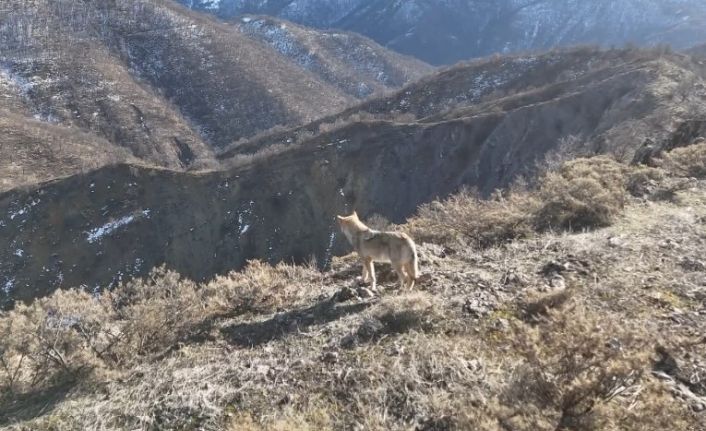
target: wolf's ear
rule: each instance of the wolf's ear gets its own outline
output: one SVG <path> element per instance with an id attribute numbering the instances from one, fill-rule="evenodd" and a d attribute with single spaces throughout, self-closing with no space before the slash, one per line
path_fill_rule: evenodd
<path id="1" fill-rule="evenodd" d="M 356 211 L 354 210 L 352 215 L 356 217 L 357 219 L 358 217 L 358 215 Z"/>

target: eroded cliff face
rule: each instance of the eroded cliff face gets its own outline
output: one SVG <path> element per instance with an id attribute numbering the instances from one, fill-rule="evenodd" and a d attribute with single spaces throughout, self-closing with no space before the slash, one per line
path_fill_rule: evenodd
<path id="1" fill-rule="evenodd" d="M 378 213 L 398 222 L 413 212 L 418 204 L 449 193 L 462 184 L 474 181 L 475 172 L 461 173 L 462 166 L 472 163 L 476 152 L 464 144 L 470 133 L 479 133 L 472 123 L 461 121 L 446 127 L 456 138 L 438 146 L 432 137 L 440 131 L 375 124 L 355 126 L 345 134 L 350 137 L 295 150 L 231 171 L 195 175 L 125 165 L 105 168 L 94 172 L 47 184 L 32 190 L 9 192 L 0 198 L 0 210 L 4 215 L 0 224 L 0 242 L 7 245 L 0 269 L 1 298 L 6 303 L 10 298 L 23 300 L 42 295 L 56 288 L 85 285 L 89 289 L 101 289 L 131 277 L 144 275 L 153 267 L 164 263 L 195 279 L 204 279 L 243 265 L 247 259 L 258 258 L 274 262 L 283 260 L 304 261 L 314 255 L 320 265 L 325 265 L 332 255 L 343 251 L 345 245 L 334 224 L 334 215 L 357 209 L 362 214 Z"/>

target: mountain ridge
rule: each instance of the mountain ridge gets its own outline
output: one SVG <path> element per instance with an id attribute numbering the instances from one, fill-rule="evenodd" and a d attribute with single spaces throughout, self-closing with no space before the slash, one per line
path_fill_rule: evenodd
<path id="1" fill-rule="evenodd" d="M 684 48 L 704 42 L 704 35 L 701 29 L 706 21 L 706 5 L 696 0 L 671 0 L 667 2 L 655 0 L 599 0 L 590 2 L 541 0 L 487 2 L 483 0 L 466 1 L 458 0 L 412 0 L 408 1 L 358 0 L 340 0 L 332 3 L 320 0 L 273 0 L 261 1 L 239 0 L 180 0 L 187 6 L 225 17 L 232 17 L 247 13 L 260 13 L 280 16 L 294 21 L 321 28 L 342 28 L 363 34 L 394 50 L 420 58 L 432 64 L 449 64 L 475 57 L 481 57 L 497 53 L 544 50 L 557 46 L 597 43 L 606 46 L 630 43 L 653 45 L 665 43 Z"/>

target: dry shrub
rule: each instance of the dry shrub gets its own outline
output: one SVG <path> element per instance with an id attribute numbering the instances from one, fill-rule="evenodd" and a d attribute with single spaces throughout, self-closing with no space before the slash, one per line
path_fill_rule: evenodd
<path id="1" fill-rule="evenodd" d="M 408 221 L 407 228 L 415 239 L 424 242 L 432 242 L 450 244 L 470 244 L 480 247 L 486 247 L 526 237 L 532 233 L 531 214 L 538 204 L 534 196 L 523 191 L 511 191 L 507 197 L 498 196 L 495 200 L 483 200 L 475 193 L 463 191 L 443 201 L 437 201 L 421 206 L 416 216 Z"/>
<path id="2" fill-rule="evenodd" d="M 664 429 L 654 424 L 666 421 L 655 421 L 646 429 L 649 420 L 644 417 L 667 410 L 673 416 L 670 423 L 686 423 L 689 419 L 685 411 L 681 409 L 654 384 L 649 391 L 644 390 L 648 376 L 643 374 L 649 367 L 649 350 L 646 345 L 650 335 L 635 328 L 628 328 L 603 316 L 595 316 L 578 306 L 565 312 L 549 311 L 549 317 L 538 326 L 517 325 L 512 348 L 523 357 L 524 363 L 516 368 L 511 381 L 500 396 L 499 418 L 506 428 L 518 430 L 543 430 Z M 640 412 L 630 409 L 639 406 Z"/>
<path id="3" fill-rule="evenodd" d="M 419 241 L 443 244 L 451 247 L 469 245 L 485 248 L 528 237 L 539 231 L 554 229 L 575 231 L 609 226 L 622 211 L 628 198 L 628 192 L 638 197 L 653 193 L 664 178 L 664 170 L 641 166 L 631 167 L 604 156 L 580 158 L 565 163 L 556 171 L 547 172 L 540 178 L 536 187 L 530 190 L 519 183 L 503 193 L 497 192 L 489 199 L 483 199 L 476 194 L 465 190 L 442 201 L 435 201 L 421 206 L 416 216 L 410 219 L 405 227 Z"/>
<path id="4" fill-rule="evenodd" d="M 99 357 L 111 342 L 110 338 L 103 335 L 104 322 L 113 316 L 111 311 L 99 300 L 84 292 L 72 290 L 70 291 L 59 291 L 50 297 L 35 300 L 31 305 L 18 304 L 14 310 L 0 314 L 0 386 L 6 394 L 16 394 L 43 389 L 89 371 L 100 362 Z"/>
<path id="5" fill-rule="evenodd" d="M 306 288 L 322 275 L 313 267 L 280 264 L 275 267 L 254 260 L 241 272 L 235 272 L 203 285 L 184 279 L 178 274 L 163 267 L 155 269 L 144 279 L 133 280 L 99 296 L 77 290 L 57 291 L 49 297 L 37 299 L 30 305 L 18 304 L 14 310 L 0 314 L 0 386 L 2 393 L 14 395 L 41 389 L 63 380 L 75 378 L 98 367 L 117 369 L 128 367 L 175 347 L 181 341 L 187 339 L 201 330 L 200 326 L 223 313 L 271 310 L 298 299 L 312 291 Z"/>
<path id="6" fill-rule="evenodd" d="M 623 208 L 627 197 L 625 186 L 627 167 L 605 156 L 582 158 L 568 162 L 557 172 L 548 173 L 541 181 L 537 193 L 542 204 L 535 216 L 535 222 L 538 229 L 548 229 L 555 228 L 573 230 L 602 227 L 610 225 L 615 217 Z"/>
<path id="7" fill-rule="evenodd" d="M 122 322 L 122 337 L 115 358 L 117 362 L 127 361 L 136 354 L 141 355 L 158 352 L 173 345 L 182 338 L 199 322 L 210 315 L 199 287 L 194 281 L 184 279 L 177 273 L 162 267 L 153 270 L 146 279 L 133 280 L 106 295 L 111 301 Z"/>
<path id="8" fill-rule="evenodd" d="M 333 391 L 337 401 L 341 403 L 344 423 L 360 423 L 360 429 L 371 430 L 410 429 L 428 430 L 441 429 L 481 429 L 476 427 L 463 427 L 466 422 L 476 425 L 480 421 L 468 416 L 476 416 L 480 392 L 478 388 L 487 384 L 486 376 L 478 359 L 479 350 L 477 345 L 472 344 L 467 336 L 455 337 L 440 336 L 411 332 L 400 336 L 392 342 L 371 344 L 357 353 L 355 365 L 346 375 L 346 379 L 336 379 Z M 390 351 L 395 345 L 394 354 Z"/>
<path id="9" fill-rule="evenodd" d="M 373 214 L 365 220 L 365 224 L 371 228 L 376 230 L 383 231 L 390 231 L 394 230 L 395 226 L 394 224 L 390 222 L 387 218 L 379 214 Z"/>
<path id="10" fill-rule="evenodd" d="M 654 192 L 654 190 L 659 182 L 663 181 L 665 177 L 665 173 L 663 170 L 640 165 L 633 167 L 627 175 L 626 184 L 627 191 L 633 196 L 639 197 L 649 195 Z"/>
<path id="11" fill-rule="evenodd" d="M 313 263 L 309 265 L 292 265 L 281 263 L 275 266 L 256 260 L 251 260 L 242 271 L 230 273 L 226 276 L 218 276 L 211 282 L 204 286 L 205 294 L 214 307 L 223 312 L 267 312 L 276 310 L 286 304 L 291 305 L 311 292 L 311 286 L 321 281 L 322 276 Z"/>
<path id="12" fill-rule="evenodd" d="M 661 163 L 663 168 L 675 175 L 699 178 L 706 178 L 706 142 L 702 140 L 696 144 L 675 149 L 662 155 Z"/>

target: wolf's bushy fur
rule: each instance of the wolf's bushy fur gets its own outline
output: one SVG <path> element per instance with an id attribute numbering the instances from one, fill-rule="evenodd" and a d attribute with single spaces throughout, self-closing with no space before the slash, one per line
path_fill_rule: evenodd
<path id="1" fill-rule="evenodd" d="M 360 221 L 356 212 L 349 216 L 338 216 L 337 220 L 342 231 L 362 260 L 363 266 L 363 282 L 370 281 L 374 290 L 376 286 L 376 278 L 374 268 L 374 262 L 390 262 L 399 277 L 402 287 L 412 288 L 419 277 L 418 260 L 415 243 L 409 235 L 399 232 L 384 232 L 371 229 Z"/>

